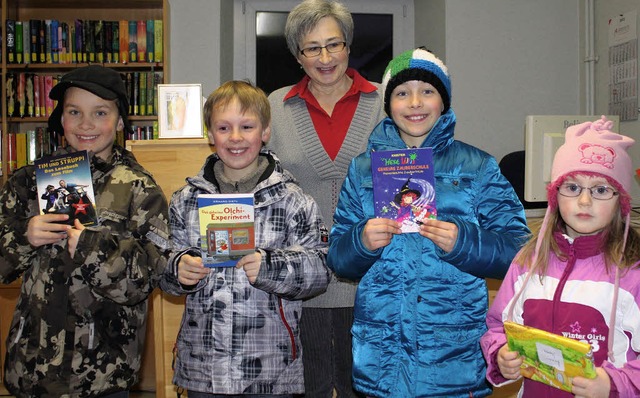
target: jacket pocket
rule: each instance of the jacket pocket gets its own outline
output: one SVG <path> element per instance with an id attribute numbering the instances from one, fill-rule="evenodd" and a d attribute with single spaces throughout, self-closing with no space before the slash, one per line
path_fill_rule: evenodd
<path id="1" fill-rule="evenodd" d="M 484 322 L 459 325 L 438 325 L 433 327 L 433 333 L 428 336 L 422 336 L 418 357 L 421 364 L 416 387 L 418 391 L 459 391 L 468 390 L 473 391 L 484 380 L 485 366 L 479 343 L 480 338 L 484 332 Z"/>

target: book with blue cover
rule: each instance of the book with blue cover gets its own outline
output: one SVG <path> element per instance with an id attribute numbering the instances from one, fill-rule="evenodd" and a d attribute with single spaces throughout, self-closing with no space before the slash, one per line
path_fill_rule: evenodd
<path id="1" fill-rule="evenodd" d="M 253 194 L 200 194 L 197 198 L 200 234 L 200 245 L 204 265 L 208 267 L 233 267 L 240 258 L 255 251 L 254 210 Z"/>
<path id="2" fill-rule="evenodd" d="M 97 216 L 94 204 L 95 200 L 88 152 L 85 150 L 56 156 L 43 157 L 34 161 L 37 189 L 41 214 L 69 214 L 67 223 L 74 226 L 74 222 L 77 218 L 84 226 L 97 225 Z"/>
<path id="3" fill-rule="evenodd" d="M 433 219 L 437 218 L 436 202 L 435 179 L 433 167 L 433 148 L 408 148 L 397 150 L 371 152 L 371 160 L 374 200 L 374 209 L 376 217 L 393 219 L 402 223 L 401 229 L 403 233 L 418 232 L 421 225 L 425 219 Z"/>

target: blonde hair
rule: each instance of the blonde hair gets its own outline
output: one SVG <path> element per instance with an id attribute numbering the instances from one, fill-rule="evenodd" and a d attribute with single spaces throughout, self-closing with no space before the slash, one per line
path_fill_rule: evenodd
<path id="1" fill-rule="evenodd" d="M 548 215 L 548 227 L 541 233 L 542 220 L 531 225 L 532 236 L 515 257 L 514 262 L 525 267 L 541 277 L 546 274 L 550 253 L 553 252 L 559 259 L 566 259 L 566 254 L 561 251 L 553 236 L 556 231 L 564 232 L 566 225 L 560 214 L 557 205 Z M 611 272 L 614 266 L 622 270 L 628 269 L 640 261 L 640 236 L 634 228 L 629 228 L 626 243 L 624 242 L 625 222 L 620 211 L 620 205 L 618 201 L 618 210 L 609 224 L 605 229 L 603 248 L 607 272 Z M 538 240 L 541 240 L 540 248 L 534 263 L 535 248 Z"/>
<path id="2" fill-rule="evenodd" d="M 245 113 L 248 111 L 255 113 L 258 117 L 264 129 L 269 126 L 271 119 L 270 105 L 267 97 L 263 90 L 255 86 L 247 81 L 233 80 L 225 83 L 211 93 L 208 97 L 203 108 L 205 126 L 209 132 L 211 129 L 211 118 L 216 109 L 223 109 L 234 100 L 237 100 L 240 106 L 241 112 Z"/>

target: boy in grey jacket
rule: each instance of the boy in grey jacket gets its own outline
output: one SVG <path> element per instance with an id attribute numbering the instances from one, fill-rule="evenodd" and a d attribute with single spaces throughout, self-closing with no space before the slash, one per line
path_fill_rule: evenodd
<path id="1" fill-rule="evenodd" d="M 173 195 L 170 206 L 170 220 L 171 234 L 175 249 L 160 287 L 171 294 L 187 294 L 186 306 L 178 339 L 174 383 L 189 390 L 189 397 L 212 397 L 215 393 L 247 396 L 268 395 L 287 397 L 304 392 L 302 356 L 298 323 L 302 309 L 302 299 L 321 293 L 326 289 L 330 276 L 325 260 L 328 243 L 328 234 L 315 201 L 301 190 L 291 175 L 282 168 L 276 155 L 262 146 L 270 137 L 270 110 L 267 98 L 262 90 L 243 81 L 229 81 L 209 95 L 204 107 L 204 116 L 210 142 L 216 147 L 216 153 L 208 157 L 198 175 L 187 179 L 187 184 Z M 235 267 L 206 268 L 201 258 L 197 195 L 213 193 L 252 193 L 254 197 L 256 251 L 241 258 Z"/>

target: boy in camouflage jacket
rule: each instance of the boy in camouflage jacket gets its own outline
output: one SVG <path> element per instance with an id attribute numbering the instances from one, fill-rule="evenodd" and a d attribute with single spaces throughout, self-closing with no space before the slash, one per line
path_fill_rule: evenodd
<path id="1" fill-rule="evenodd" d="M 157 284 L 166 264 L 163 255 L 168 246 L 167 203 L 161 191 L 149 173 L 140 166 L 130 152 L 114 144 L 116 130 L 131 131 L 127 116 L 128 105 L 125 88 L 118 72 L 99 66 L 89 66 L 69 72 L 50 93 L 50 98 L 59 101 L 49 120 L 49 128 L 64 134 L 69 145 L 55 154 L 89 150 L 98 225 L 85 228 L 77 219 L 73 226 L 60 223 L 69 217 L 65 214 L 39 214 L 34 166 L 26 166 L 16 171 L 6 183 L 0 195 L 0 283 L 10 283 L 22 276 L 21 291 L 8 336 L 4 380 L 10 392 L 17 397 L 126 397 L 140 367 L 146 325 L 147 297 Z"/>

